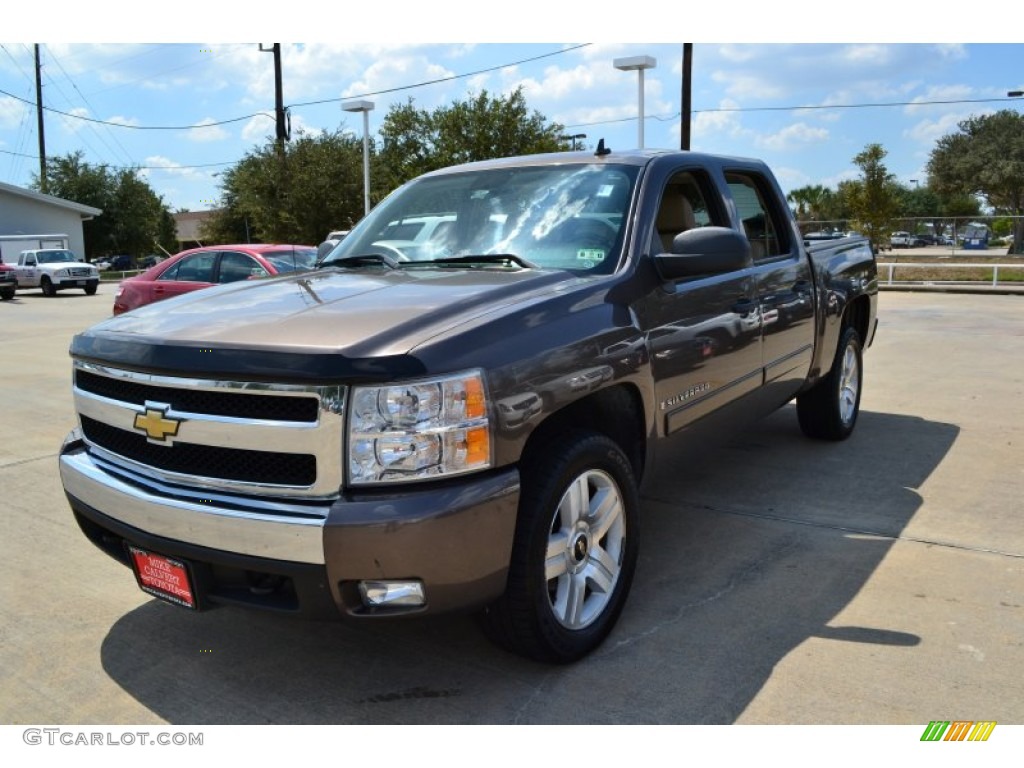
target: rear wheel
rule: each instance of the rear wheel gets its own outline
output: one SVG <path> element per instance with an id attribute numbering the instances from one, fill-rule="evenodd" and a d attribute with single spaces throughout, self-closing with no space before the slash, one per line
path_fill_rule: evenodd
<path id="1" fill-rule="evenodd" d="M 833 364 L 827 376 L 806 392 L 797 397 L 797 413 L 802 432 L 813 438 L 837 441 L 846 439 L 853 431 L 859 414 L 862 380 L 862 349 L 859 335 L 853 327 L 847 327 L 842 334 Z"/>
<path id="2" fill-rule="evenodd" d="M 40 283 L 40 287 L 44 296 L 52 297 L 56 295 L 56 290 L 49 277 L 44 275 L 41 279 Z"/>
<path id="3" fill-rule="evenodd" d="M 589 432 L 568 433 L 558 443 L 545 445 L 543 454 L 524 459 L 519 515 L 505 595 L 485 610 L 483 624 L 490 637 L 511 651 L 545 662 L 568 663 L 579 659 L 597 647 L 611 631 L 627 598 L 637 559 L 639 496 L 630 463 L 616 443 L 603 435 Z"/>

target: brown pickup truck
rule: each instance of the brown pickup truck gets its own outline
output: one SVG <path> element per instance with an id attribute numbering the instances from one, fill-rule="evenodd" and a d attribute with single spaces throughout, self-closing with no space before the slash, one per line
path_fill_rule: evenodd
<path id="1" fill-rule="evenodd" d="M 61 449 L 60 470 L 69 503 L 85 536 L 133 570 L 142 590 L 195 611 L 228 604 L 311 617 L 359 621 L 475 609 L 491 637 L 518 653 L 557 663 L 581 658 L 610 634 L 626 599 L 638 554 L 641 484 L 653 469 L 714 434 L 733 430 L 796 399 L 799 425 L 811 437 L 841 441 L 856 425 L 862 384 L 862 355 L 876 328 L 877 269 L 867 239 L 853 237 L 805 246 L 772 172 L 759 161 L 672 151 L 610 152 L 598 151 L 504 159 L 436 171 L 404 185 L 382 202 L 329 253 L 315 271 L 212 288 L 111 318 L 74 337 L 71 347 L 78 424 Z"/>

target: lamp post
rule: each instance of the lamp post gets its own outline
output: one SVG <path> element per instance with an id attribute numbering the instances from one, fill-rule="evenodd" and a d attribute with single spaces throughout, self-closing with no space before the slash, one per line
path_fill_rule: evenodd
<path id="1" fill-rule="evenodd" d="M 364 216 L 368 214 L 370 210 L 369 150 L 368 141 L 368 114 L 374 107 L 374 102 L 366 100 L 356 100 L 342 103 L 342 110 L 349 112 L 361 112 L 363 116 L 363 166 L 364 188 Z"/>
<path id="2" fill-rule="evenodd" d="M 655 58 L 648 56 L 634 56 L 613 59 L 614 68 L 624 71 L 636 70 L 638 74 L 638 148 L 644 148 L 644 70 L 653 68 L 657 65 Z"/>
<path id="3" fill-rule="evenodd" d="M 572 140 L 572 151 L 576 151 L 577 147 L 577 140 L 586 138 L 588 134 L 582 133 L 570 135 L 563 135 L 559 137 L 562 140 Z"/>

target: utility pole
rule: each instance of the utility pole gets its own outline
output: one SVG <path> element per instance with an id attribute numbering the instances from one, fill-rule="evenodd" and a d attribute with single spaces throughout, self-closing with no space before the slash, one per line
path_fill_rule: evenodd
<path id="1" fill-rule="evenodd" d="M 39 44 L 34 44 L 35 62 L 36 98 L 38 131 L 40 174 L 40 189 L 43 194 L 48 194 L 48 184 L 46 170 L 46 158 L 44 128 L 43 107 L 41 73 L 40 50 Z"/>
<path id="2" fill-rule="evenodd" d="M 685 43 L 683 47 L 683 60 L 681 106 L 681 150 L 691 150 L 691 120 L 692 104 L 691 100 L 692 92 L 692 43 Z"/>
<path id="3" fill-rule="evenodd" d="M 265 48 L 260 44 L 260 52 L 272 52 L 274 56 L 275 78 L 275 112 L 276 140 L 279 153 L 283 154 L 283 146 L 285 141 L 289 140 L 290 134 L 286 122 L 286 113 L 283 101 L 283 93 L 280 43 L 274 43 L 271 48 Z"/>

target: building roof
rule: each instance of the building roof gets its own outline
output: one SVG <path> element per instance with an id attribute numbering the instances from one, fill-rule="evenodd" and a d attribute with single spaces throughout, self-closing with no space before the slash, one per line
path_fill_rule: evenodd
<path id="1" fill-rule="evenodd" d="M 31 190 L 0 182 L 0 192 L 4 192 L 21 197 L 73 211 L 78 213 L 84 218 L 94 217 L 102 214 L 102 210 Z"/>

